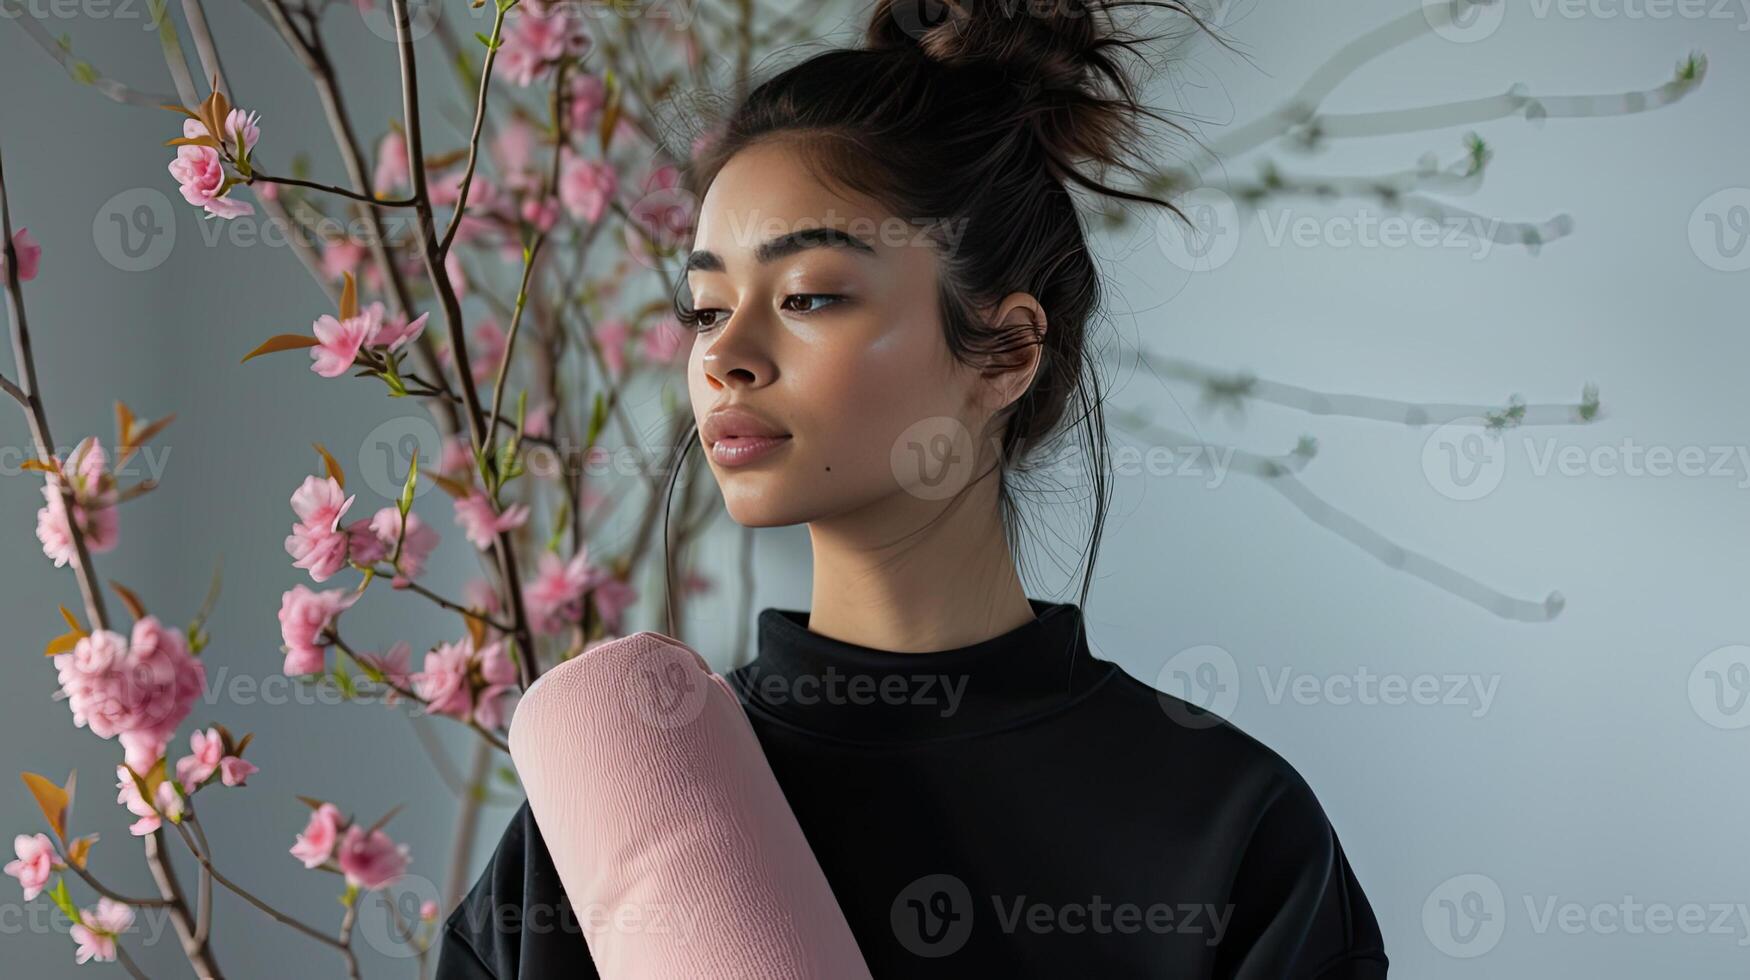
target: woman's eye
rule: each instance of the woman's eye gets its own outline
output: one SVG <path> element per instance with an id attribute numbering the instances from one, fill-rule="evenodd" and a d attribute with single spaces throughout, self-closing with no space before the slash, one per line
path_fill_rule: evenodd
<path id="1" fill-rule="evenodd" d="M 727 315 L 728 311 L 710 308 L 695 310 L 693 314 L 693 325 L 700 330 L 708 330 L 720 324 L 719 314 Z"/>
<path id="2" fill-rule="evenodd" d="M 810 309 L 797 309 L 792 306 L 792 301 L 801 300 L 805 302 L 815 300 L 829 301 L 822 304 L 822 306 L 831 305 L 842 300 L 844 298 L 835 294 L 792 294 L 785 297 L 782 305 L 784 309 L 805 314 L 819 312 L 821 307 L 817 307 Z"/>

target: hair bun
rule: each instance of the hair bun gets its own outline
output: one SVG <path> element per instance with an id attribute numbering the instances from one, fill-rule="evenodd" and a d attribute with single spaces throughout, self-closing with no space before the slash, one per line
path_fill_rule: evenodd
<path id="1" fill-rule="evenodd" d="M 1039 0 L 877 0 L 868 33 L 868 47 L 877 48 L 914 46 L 929 59 L 951 66 L 983 63 L 1007 68 L 1020 83 L 1052 88 L 1077 88 L 1085 82 L 1088 66 L 1084 58 L 1101 38 L 1101 25 L 1095 18 L 1105 12 L 1101 5 L 1081 0 L 1051 0 L 1043 6 Z"/>
<path id="2" fill-rule="evenodd" d="M 1171 34 L 1139 36 L 1114 21 L 1116 7 L 1149 8 L 1178 15 L 1207 30 L 1195 0 L 876 0 L 864 40 L 871 50 L 910 50 L 950 68 L 993 70 L 1019 97 L 1014 104 L 1015 123 L 1032 129 L 1047 152 L 1051 167 L 1061 176 L 1085 184 L 1072 172 L 1079 161 L 1132 170 L 1146 153 L 1145 118 L 1178 127 L 1137 98 L 1138 85 L 1153 66 L 1143 47 Z"/>

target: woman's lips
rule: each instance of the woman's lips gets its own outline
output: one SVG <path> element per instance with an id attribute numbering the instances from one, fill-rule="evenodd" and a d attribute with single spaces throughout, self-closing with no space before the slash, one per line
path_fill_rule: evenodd
<path id="1" fill-rule="evenodd" d="M 746 465 L 768 457 L 790 442 L 791 437 L 786 435 L 777 437 L 759 436 L 732 436 L 721 439 L 712 444 L 710 451 L 711 459 L 721 466 L 732 467 Z"/>

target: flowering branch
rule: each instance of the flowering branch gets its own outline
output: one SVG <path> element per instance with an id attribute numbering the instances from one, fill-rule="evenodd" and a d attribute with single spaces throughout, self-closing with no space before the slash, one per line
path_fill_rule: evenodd
<path id="1" fill-rule="evenodd" d="M 403 109 L 407 130 L 407 154 L 426 269 L 441 299 L 467 412 L 473 445 L 487 479 L 496 479 L 491 451 L 495 434 L 488 427 L 471 371 L 459 300 L 446 271 L 438 245 L 425 172 L 422 130 L 420 122 L 416 67 L 406 0 L 391 0 L 402 79 Z M 495 536 L 495 552 L 513 618 L 516 660 L 521 686 L 526 690 L 540 674 L 523 600 L 515 549 L 508 530 L 499 530 Z M 458 200 L 457 208 L 465 207 L 465 200 Z M 496 484 L 488 488 L 496 493 Z"/>
<path id="2" fill-rule="evenodd" d="M 327 634 L 330 641 L 362 669 L 380 675 L 380 682 L 398 694 L 428 709 L 432 703 L 407 687 L 397 684 L 374 666 L 363 659 L 341 639 L 336 631 L 330 629 Z M 489 745 L 508 755 L 509 751 L 508 745 L 495 732 L 484 727 L 471 716 L 464 722 L 471 728 Z"/>

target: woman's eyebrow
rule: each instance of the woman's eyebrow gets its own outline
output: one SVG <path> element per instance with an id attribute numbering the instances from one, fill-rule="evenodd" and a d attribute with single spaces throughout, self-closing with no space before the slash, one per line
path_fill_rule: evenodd
<path id="1" fill-rule="evenodd" d="M 755 260 L 762 264 L 769 263 L 807 249 L 825 247 L 845 247 L 871 256 L 875 255 L 875 249 L 866 241 L 841 230 L 828 227 L 814 227 L 800 230 L 772 238 L 760 244 L 755 251 Z M 707 250 L 695 250 L 689 254 L 684 272 L 701 271 L 721 272 L 725 270 L 724 262 L 717 253 Z"/>

